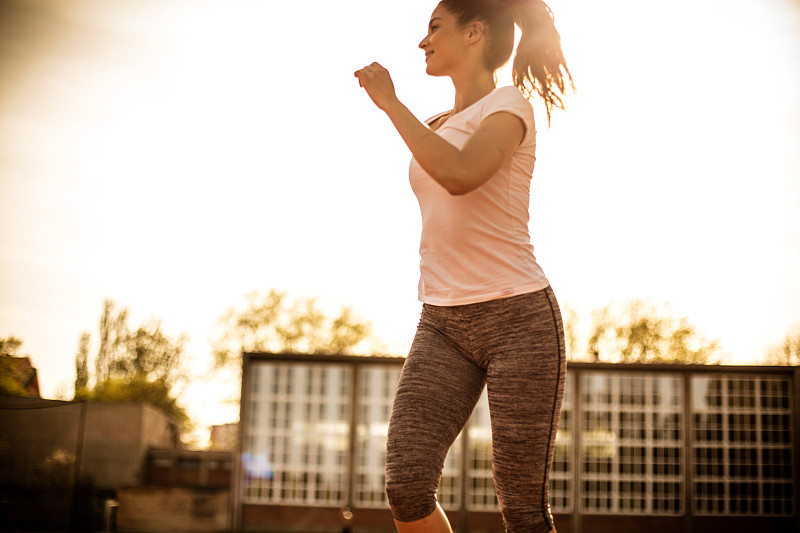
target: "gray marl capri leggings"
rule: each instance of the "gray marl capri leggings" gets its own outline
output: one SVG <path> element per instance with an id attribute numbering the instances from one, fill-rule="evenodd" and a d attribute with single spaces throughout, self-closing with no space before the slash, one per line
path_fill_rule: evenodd
<path id="1" fill-rule="evenodd" d="M 386 461 L 386 491 L 394 518 L 402 522 L 416 521 L 429 515 L 435 510 L 437 489 L 447 452 L 468 419 L 483 390 L 487 386 L 492 429 L 494 482 L 507 533 L 545 533 L 553 528 L 548 499 L 549 476 L 566 375 L 563 327 L 559 309 L 553 291 L 549 287 L 537 292 L 475 304 L 447 307 L 424 305 L 416 335 L 402 372 L 390 419 Z"/>

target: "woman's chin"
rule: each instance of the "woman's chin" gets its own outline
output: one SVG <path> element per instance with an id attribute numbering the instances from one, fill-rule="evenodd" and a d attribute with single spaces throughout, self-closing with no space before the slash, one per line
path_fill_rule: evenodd
<path id="1" fill-rule="evenodd" d="M 426 74 L 432 76 L 437 77 L 445 75 L 434 68 L 429 64 L 426 67 Z"/>

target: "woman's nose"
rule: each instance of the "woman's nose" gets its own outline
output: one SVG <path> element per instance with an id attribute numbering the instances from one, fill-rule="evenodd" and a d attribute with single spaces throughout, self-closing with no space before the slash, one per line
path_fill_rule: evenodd
<path id="1" fill-rule="evenodd" d="M 419 48 L 424 50 L 427 47 L 428 43 L 428 38 L 426 35 L 420 42 L 418 46 Z"/>

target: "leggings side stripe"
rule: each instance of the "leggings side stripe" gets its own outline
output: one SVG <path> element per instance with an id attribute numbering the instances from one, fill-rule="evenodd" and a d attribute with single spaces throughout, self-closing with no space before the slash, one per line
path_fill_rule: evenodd
<path id="1" fill-rule="evenodd" d="M 558 346 L 558 365 L 559 369 L 553 401 L 549 440 L 544 463 L 548 465 L 547 470 L 549 471 L 551 466 L 548 460 L 550 455 L 550 451 L 555 445 L 554 441 L 556 437 L 558 421 L 556 417 L 556 411 L 561 383 L 561 374 L 560 369 L 562 360 L 566 357 L 562 349 L 562 344 L 559 336 L 558 321 L 551 297 L 549 288 L 544 292 L 546 293 L 556 332 L 556 342 Z M 549 491 L 547 471 L 543 481 L 542 492 L 542 505 L 545 521 L 551 529 L 554 527 L 548 499 Z"/>

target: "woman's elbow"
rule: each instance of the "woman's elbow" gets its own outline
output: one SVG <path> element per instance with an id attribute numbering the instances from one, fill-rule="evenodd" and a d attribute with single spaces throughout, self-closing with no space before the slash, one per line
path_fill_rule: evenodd
<path id="1" fill-rule="evenodd" d="M 448 183 L 442 184 L 445 189 L 450 195 L 455 196 L 461 196 L 466 194 L 474 190 L 474 187 L 470 187 L 463 182 L 459 181 L 448 181 Z"/>
<path id="2" fill-rule="evenodd" d="M 469 193 L 478 188 L 487 181 L 488 178 L 469 172 L 463 173 L 451 173 L 444 177 L 439 182 L 451 196 L 461 196 Z"/>

